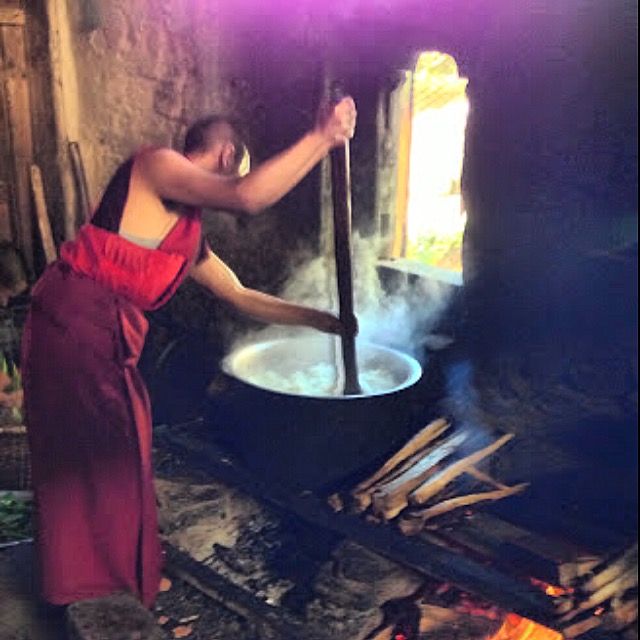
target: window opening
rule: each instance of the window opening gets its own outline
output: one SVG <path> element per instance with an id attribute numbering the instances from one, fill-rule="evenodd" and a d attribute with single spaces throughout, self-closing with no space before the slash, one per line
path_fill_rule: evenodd
<path id="1" fill-rule="evenodd" d="M 460 77 L 455 59 L 446 53 L 428 51 L 421 53 L 411 76 L 410 99 L 404 102 L 398 150 L 398 189 L 395 251 L 396 256 L 446 270 L 462 273 L 462 239 L 466 222 L 466 212 L 460 188 L 466 124 L 469 106 L 466 91 L 468 80 Z"/>

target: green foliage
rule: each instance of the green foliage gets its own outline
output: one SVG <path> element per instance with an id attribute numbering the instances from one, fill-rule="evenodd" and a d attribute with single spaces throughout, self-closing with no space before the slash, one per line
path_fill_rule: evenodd
<path id="1" fill-rule="evenodd" d="M 31 537 L 32 533 L 32 510 L 30 501 L 17 499 L 12 493 L 8 492 L 0 497 L 0 543 L 10 542 L 25 539 Z"/>
<path id="2" fill-rule="evenodd" d="M 445 236 L 432 234 L 419 237 L 415 242 L 410 244 L 407 249 L 407 258 L 418 261 L 433 267 L 452 268 L 447 263 L 447 259 L 456 254 L 460 254 L 462 246 L 463 231 L 450 236 Z"/>
<path id="3" fill-rule="evenodd" d="M 22 389 L 22 378 L 21 373 L 17 365 L 13 362 L 8 361 L 3 352 L 0 351 L 0 374 L 2 374 L 10 379 L 9 384 L 1 390 L 8 395 Z M 5 411 L 9 414 L 7 417 L 4 411 L 0 411 L 0 415 L 3 420 L 8 419 L 13 424 L 22 424 L 24 419 L 22 410 L 20 406 L 13 406 Z"/>

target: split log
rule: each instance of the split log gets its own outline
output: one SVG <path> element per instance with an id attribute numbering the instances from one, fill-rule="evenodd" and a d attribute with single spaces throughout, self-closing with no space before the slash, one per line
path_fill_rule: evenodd
<path id="1" fill-rule="evenodd" d="M 383 517 L 387 521 L 397 516 L 408 504 L 408 494 L 438 470 L 437 465 L 453 453 L 466 440 L 466 435 L 462 433 L 451 436 L 422 457 L 413 465 L 398 477 L 376 488 L 371 495 L 373 514 Z"/>
<path id="2" fill-rule="evenodd" d="M 399 523 L 400 530 L 407 535 L 418 534 L 428 520 L 453 510 L 486 501 L 495 501 L 519 493 L 528 487 L 529 483 L 522 483 L 511 487 L 506 487 L 503 489 L 497 489 L 493 491 L 465 495 L 445 500 L 431 507 L 415 511 L 411 511 Z"/>
<path id="3" fill-rule="evenodd" d="M 580 613 L 593 609 L 603 604 L 617 594 L 622 593 L 627 590 L 637 587 L 638 581 L 637 567 L 629 570 L 610 582 L 600 588 L 586 599 L 580 602 L 576 607 L 560 618 L 561 623 L 565 623 L 571 621 Z"/>
<path id="4" fill-rule="evenodd" d="M 569 639 L 577 638 L 585 633 L 598 627 L 602 624 L 602 619 L 596 616 L 592 616 L 588 618 L 563 629 L 562 632 L 563 637 Z"/>
<path id="5" fill-rule="evenodd" d="M 497 450 L 513 438 L 515 434 L 506 434 L 490 445 L 462 459 L 438 473 L 421 484 L 410 493 L 408 497 L 410 505 L 422 505 L 439 492 L 451 481 Z"/>
<path id="6" fill-rule="evenodd" d="M 389 484 L 405 474 L 434 450 L 433 446 L 426 446 L 403 461 L 390 472 L 374 483 L 367 489 L 352 496 L 356 512 L 365 512 L 372 504 L 372 498 L 374 493 L 383 487 Z M 434 464 L 434 474 L 436 470 Z"/>
<path id="7" fill-rule="evenodd" d="M 591 569 L 586 580 L 582 577 L 569 584 L 572 590 L 571 597 L 559 602 L 558 611 L 561 615 L 560 622 L 568 623 L 576 618 L 580 614 L 596 608 L 607 603 L 611 605 L 611 617 L 617 619 L 618 613 L 615 609 L 619 609 L 624 620 L 635 605 L 637 611 L 637 595 L 631 601 L 625 601 L 625 593 L 630 590 L 637 591 L 638 581 L 638 544 L 636 543 L 616 557 Z"/>
<path id="8" fill-rule="evenodd" d="M 609 583 L 617 579 L 622 575 L 630 570 L 636 570 L 638 566 L 638 545 L 637 543 L 625 551 L 619 558 L 605 564 L 602 570 L 594 569 L 595 575 L 582 585 L 582 589 L 592 593 Z"/>
<path id="9" fill-rule="evenodd" d="M 583 579 L 585 576 L 590 575 L 592 570 L 601 563 L 601 558 L 597 557 L 579 557 L 574 560 L 563 562 L 558 566 L 559 585 L 566 589 L 573 589 L 579 579 Z"/>
<path id="10" fill-rule="evenodd" d="M 429 444 L 447 430 L 452 425 L 444 418 L 440 418 L 430 423 L 404 445 L 390 458 L 371 476 L 358 484 L 351 492 L 354 497 L 370 489 L 375 482 L 382 479 L 401 463 Z"/>

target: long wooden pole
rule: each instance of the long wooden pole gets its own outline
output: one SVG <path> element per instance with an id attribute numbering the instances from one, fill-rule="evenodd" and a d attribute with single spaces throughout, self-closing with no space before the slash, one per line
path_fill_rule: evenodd
<path id="1" fill-rule="evenodd" d="M 337 147 L 331 151 L 331 174 L 334 224 L 334 243 L 339 302 L 339 312 L 340 318 L 348 322 L 354 316 L 351 250 L 351 196 L 350 173 L 350 152 L 349 143 L 347 140 L 343 147 Z M 362 393 L 358 377 L 355 338 L 352 334 L 342 336 L 342 353 L 344 368 L 344 395 L 356 395 Z"/>

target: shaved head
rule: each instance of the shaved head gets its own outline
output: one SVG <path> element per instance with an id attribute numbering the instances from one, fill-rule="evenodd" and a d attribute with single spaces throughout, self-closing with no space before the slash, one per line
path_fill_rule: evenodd
<path id="1" fill-rule="evenodd" d="M 234 148 L 234 160 L 236 167 L 240 167 L 248 152 L 247 148 L 239 132 L 240 129 L 236 122 L 229 118 L 218 115 L 210 115 L 195 122 L 186 133 L 183 150 L 186 155 L 190 154 L 205 153 L 220 143 L 232 143 Z"/>

